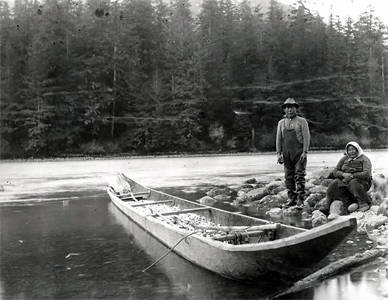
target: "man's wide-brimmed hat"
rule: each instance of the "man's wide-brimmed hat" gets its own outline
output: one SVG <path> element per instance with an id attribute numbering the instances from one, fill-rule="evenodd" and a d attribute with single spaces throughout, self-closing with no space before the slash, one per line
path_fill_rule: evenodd
<path id="1" fill-rule="evenodd" d="M 291 98 L 287 98 L 284 103 L 283 103 L 281 107 L 284 109 L 287 106 L 295 106 L 297 108 L 300 106 L 296 103 L 295 99 Z"/>

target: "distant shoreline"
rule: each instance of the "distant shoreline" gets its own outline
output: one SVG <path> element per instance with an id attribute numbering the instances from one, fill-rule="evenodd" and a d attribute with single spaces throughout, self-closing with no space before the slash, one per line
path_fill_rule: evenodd
<path id="1" fill-rule="evenodd" d="M 195 153 L 166 154 L 143 155 L 125 154 L 125 153 L 114 155 L 97 156 L 85 155 L 72 155 L 65 157 L 30 158 L 1 159 L 0 158 L 0 162 L 23 162 L 54 161 L 77 161 L 96 160 L 133 159 L 156 158 L 173 158 L 196 157 L 204 157 L 208 156 L 211 157 L 234 156 L 244 156 L 267 155 L 275 155 L 275 151 L 258 151 L 254 152 L 223 152 Z M 324 152 L 331 153 L 344 151 L 341 149 L 322 149 L 320 150 L 310 150 L 309 153 Z M 388 148 L 379 148 L 375 149 L 364 149 L 365 152 L 384 151 L 388 151 Z"/>

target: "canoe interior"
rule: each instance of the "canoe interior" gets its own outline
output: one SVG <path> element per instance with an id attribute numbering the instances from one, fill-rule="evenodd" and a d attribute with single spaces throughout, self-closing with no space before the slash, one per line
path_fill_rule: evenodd
<path id="1" fill-rule="evenodd" d="M 200 208 L 208 208 L 208 209 L 194 212 L 196 214 L 205 217 L 210 222 L 223 226 L 254 226 L 268 224 L 272 224 L 269 221 L 251 217 L 237 213 L 229 212 L 187 200 L 148 188 L 141 185 L 122 174 L 121 175 L 130 185 L 132 194 L 123 198 L 134 204 L 134 209 L 137 205 L 141 206 L 144 203 L 151 203 L 149 207 L 155 206 L 155 202 L 160 202 L 167 206 L 177 207 L 181 210 Z M 265 231 L 266 234 L 260 237 L 260 242 L 263 242 L 276 239 L 280 239 L 294 235 L 306 231 L 306 229 L 299 228 L 282 224 L 280 224 L 275 231 Z M 253 237 L 248 243 L 256 243 L 257 239 Z M 139 194 L 138 202 L 133 199 L 132 195 L 137 198 Z M 171 199 L 171 203 L 167 201 Z"/>

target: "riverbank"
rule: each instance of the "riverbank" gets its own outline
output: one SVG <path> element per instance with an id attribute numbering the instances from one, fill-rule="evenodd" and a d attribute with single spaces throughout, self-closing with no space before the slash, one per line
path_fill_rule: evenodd
<path id="1" fill-rule="evenodd" d="M 165 154 L 159 154 L 147 155 L 124 153 L 119 153 L 121 154 L 99 156 L 99 155 L 94 156 L 72 155 L 66 156 L 35 158 L 36 157 L 22 158 L 12 158 L 0 159 L 0 163 L 3 162 L 11 162 L 52 161 L 75 161 L 98 160 L 130 159 L 158 158 L 173 158 L 196 157 L 212 157 L 235 156 L 244 156 L 267 155 L 272 155 L 277 154 L 273 151 L 254 151 L 250 152 L 216 152 L 194 153 Z M 314 149 L 309 151 L 309 153 L 334 153 L 343 151 L 343 149 Z M 388 147 L 381 147 L 383 148 L 364 149 L 364 152 L 384 151 L 388 151 Z"/>

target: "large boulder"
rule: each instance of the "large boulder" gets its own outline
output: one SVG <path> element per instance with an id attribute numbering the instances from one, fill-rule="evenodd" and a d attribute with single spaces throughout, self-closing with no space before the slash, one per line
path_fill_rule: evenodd
<path id="1" fill-rule="evenodd" d="M 388 216 L 388 199 L 386 200 L 384 200 L 378 207 L 377 214 L 380 215 Z"/>
<path id="2" fill-rule="evenodd" d="M 248 197 L 247 197 L 246 193 L 242 193 L 240 194 L 233 200 L 232 205 L 237 206 L 241 205 L 242 204 L 247 202 L 248 201 Z"/>
<path id="3" fill-rule="evenodd" d="M 288 197 L 288 191 L 286 190 L 282 190 L 284 191 L 279 192 L 277 196 L 279 197 L 279 201 L 282 203 L 287 201 Z"/>
<path id="4" fill-rule="evenodd" d="M 265 208 L 265 209 L 277 207 L 280 207 L 281 203 L 280 198 L 276 195 L 267 195 L 265 196 L 259 200 L 258 200 L 254 202 L 258 204 L 258 206 Z"/>
<path id="5" fill-rule="evenodd" d="M 374 215 L 374 214 L 365 219 L 365 226 L 367 230 L 369 230 L 377 228 L 380 226 L 385 224 L 388 223 L 388 218 L 387 216 L 379 215 Z"/>
<path id="6" fill-rule="evenodd" d="M 241 185 L 238 189 L 238 190 L 245 189 L 252 189 L 255 187 L 253 185 L 249 184 L 245 184 Z"/>
<path id="7" fill-rule="evenodd" d="M 333 180 L 334 179 L 323 179 L 320 181 L 320 185 L 324 187 L 328 187 L 329 185 Z"/>
<path id="8" fill-rule="evenodd" d="M 302 220 L 307 221 L 311 221 L 312 213 L 313 212 L 309 213 L 305 211 L 303 211 L 301 216 L 302 218 Z"/>
<path id="9" fill-rule="evenodd" d="M 305 185 L 305 189 L 308 190 L 315 186 L 316 184 L 314 183 L 314 179 L 310 179 L 306 181 Z"/>
<path id="10" fill-rule="evenodd" d="M 345 215 L 347 213 L 346 208 L 343 202 L 339 200 L 335 200 L 331 203 L 329 213 L 330 211 L 330 215 Z"/>
<path id="11" fill-rule="evenodd" d="M 309 195 L 304 202 L 304 205 L 312 207 L 315 207 L 316 204 L 324 198 L 324 195 L 320 193 L 313 193 Z"/>
<path id="12" fill-rule="evenodd" d="M 286 190 L 286 189 L 285 185 L 281 185 L 279 186 L 272 191 L 272 194 L 276 195 L 285 190 Z"/>
<path id="13" fill-rule="evenodd" d="M 312 227 L 316 227 L 324 224 L 327 223 L 327 219 L 326 215 L 321 212 L 322 211 L 316 210 L 312 212 L 311 223 L 312 221 Z"/>
<path id="14" fill-rule="evenodd" d="M 267 214 L 272 218 L 281 218 L 282 216 L 282 209 L 277 207 L 275 208 L 273 208 L 266 212 L 266 214 Z"/>
<path id="15" fill-rule="evenodd" d="M 313 187 L 309 190 L 312 194 L 315 193 L 326 194 L 327 187 L 321 186 L 322 185 L 317 185 Z"/>
<path id="16" fill-rule="evenodd" d="M 384 198 L 388 197 L 388 182 L 386 177 L 382 174 L 374 174 L 372 180 L 372 185 L 371 190 L 376 193 L 377 192 L 381 194 L 382 198 Z"/>
<path id="17" fill-rule="evenodd" d="M 326 209 L 328 213 L 328 207 L 329 207 L 327 198 L 325 197 L 323 198 L 316 204 L 314 208 L 316 209 L 314 210 L 326 211 Z"/>
<path id="18" fill-rule="evenodd" d="M 244 197 L 242 196 L 247 195 L 245 194 L 251 190 L 253 189 L 242 189 L 237 192 L 237 197 Z"/>
<path id="19" fill-rule="evenodd" d="M 302 212 L 299 208 L 295 206 L 290 206 L 292 207 L 283 208 L 283 215 L 286 216 L 300 216 Z"/>
<path id="20" fill-rule="evenodd" d="M 268 193 L 271 194 L 276 194 L 282 190 L 286 189 L 285 188 L 285 184 L 281 181 L 273 181 L 269 183 L 264 187 L 266 188 Z"/>
<path id="21" fill-rule="evenodd" d="M 206 193 L 209 196 L 214 198 L 215 196 L 220 195 L 227 195 L 231 196 L 236 193 L 235 192 L 233 189 L 226 187 L 215 187 Z"/>
<path id="22" fill-rule="evenodd" d="M 218 195 L 214 196 L 214 199 L 220 202 L 228 202 L 232 201 L 232 196 L 228 195 L 220 194 L 222 195 Z"/>
<path id="23" fill-rule="evenodd" d="M 369 196 L 370 196 L 371 202 L 374 205 L 379 205 L 383 203 L 384 202 L 384 198 L 381 192 L 371 190 L 373 191 L 368 192 Z"/>
<path id="24" fill-rule="evenodd" d="M 331 181 L 332 183 L 332 179 L 322 178 L 313 178 L 315 179 L 311 179 L 311 183 L 314 185 L 318 185 L 327 187 L 330 183 Z"/>
<path id="25" fill-rule="evenodd" d="M 351 216 L 356 218 L 357 220 L 357 231 L 360 233 L 368 233 L 379 227 L 388 223 L 388 216 L 381 215 L 377 215 L 374 210 L 369 209 L 371 210 L 369 210 L 365 212 L 356 211 L 351 214 Z"/>
<path id="26" fill-rule="evenodd" d="M 255 188 L 261 188 L 266 186 L 268 184 L 265 182 L 259 182 L 255 184 L 254 187 Z"/>
<path id="27" fill-rule="evenodd" d="M 206 205 L 210 205 L 210 206 L 214 205 L 217 201 L 217 200 L 209 196 L 205 196 L 201 198 L 197 201 L 200 203 Z"/>
<path id="28" fill-rule="evenodd" d="M 247 180 L 243 183 L 248 184 L 256 184 L 257 182 L 258 181 L 254 178 L 252 178 Z"/>
<path id="29" fill-rule="evenodd" d="M 377 214 L 381 214 L 379 212 L 379 206 L 375 205 L 372 205 L 369 210 L 373 212 L 373 213 L 377 215 Z"/>
<path id="30" fill-rule="evenodd" d="M 250 191 L 245 194 L 246 201 L 254 201 L 259 200 L 265 196 L 268 195 L 268 192 L 266 188 L 264 187 L 260 188 L 257 188 Z"/>

